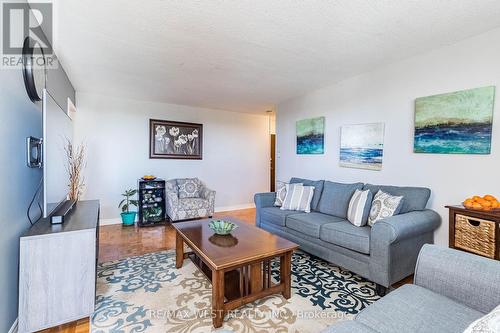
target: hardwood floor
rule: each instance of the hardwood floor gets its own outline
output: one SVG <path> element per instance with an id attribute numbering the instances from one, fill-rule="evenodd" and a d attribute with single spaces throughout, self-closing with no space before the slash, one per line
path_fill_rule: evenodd
<path id="1" fill-rule="evenodd" d="M 171 225 L 155 227 L 148 227 L 140 228 L 136 226 L 128 227 L 123 227 L 120 225 L 110 225 L 100 227 L 99 254 L 99 262 L 105 262 L 162 250 L 175 249 L 175 232 Z M 89 319 L 85 318 L 77 321 L 41 331 L 39 332 L 48 333 L 85 333 L 89 332 Z M 213 217 L 222 218 L 225 216 L 230 216 L 250 224 L 255 224 L 255 209 L 246 209 L 234 211 L 216 213 Z M 412 283 L 412 278 L 410 277 L 394 285 L 397 287 L 407 283 Z"/>
<path id="2" fill-rule="evenodd" d="M 140 228 L 136 226 L 126 227 L 119 225 L 110 225 L 100 227 L 99 240 L 99 262 L 105 262 L 148 253 L 175 248 L 175 232 L 171 225 L 155 227 L 148 227 Z M 47 329 L 39 332 L 48 333 L 85 333 L 89 332 L 89 319 L 85 318 L 74 322 Z M 255 209 L 244 209 L 235 211 L 215 213 L 214 217 L 221 218 L 225 216 L 230 216 L 250 224 L 255 224 Z"/>

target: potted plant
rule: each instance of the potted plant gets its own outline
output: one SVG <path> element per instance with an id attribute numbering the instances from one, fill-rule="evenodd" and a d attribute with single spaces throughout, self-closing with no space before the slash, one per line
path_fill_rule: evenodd
<path id="1" fill-rule="evenodd" d="M 122 209 L 122 211 L 121 216 L 123 225 L 130 226 L 130 225 L 134 225 L 137 212 L 129 210 L 131 205 L 137 207 L 138 205 L 138 201 L 130 198 L 137 194 L 137 190 L 130 189 L 125 191 L 125 192 L 121 195 L 125 197 L 120 203 L 118 207 Z"/>

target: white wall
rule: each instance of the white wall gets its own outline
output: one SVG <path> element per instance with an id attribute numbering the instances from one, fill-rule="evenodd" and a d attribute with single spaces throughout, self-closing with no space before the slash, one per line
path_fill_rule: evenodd
<path id="1" fill-rule="evenodd" d="M 84 198 L 101 200 L 101 217 L 105 219 L 119 217 L 120 212 L 117 207 L 121 194 L 125 189 L 137 187 L 137 179 L 146 174 L 152 174 L 167 179 L 182 177 L 198 177 L 216 192 L 216 210 L 222 210 L 252 205 L 254 193 L 269 190 L 269 149 L 268 118 L 264 115 L 256 115 L 191 107 L 169 104 L 119 99 L 103 96 L 77 93 L 77 112 L 75 118 L 75 134 L 76 142 L 83 141 L 87 144 L 88 162 L 85 174 L 87 187 Z M 183 160 L 149 159 L 149 118 L 203 123 L 203 160 Z"/>
<path id="2" fill-rule="evenodd" d="M 286 180 L 292 176 L 348 182 L 357 181 L 385 184 L 426 186 L 433 190 L 429 206 L 439 212 L 443 218 L 441 227 L 436 233 L 436 243 L 446 245 L 448 240 L 448 216 L 445 204 L 459 204 L 467 195 L 491 193 L 500 196 L 500 105 L 500 28 L 475 37 L 347 80 L 280 104 L 277 108 L 277 179 Z M 418 97 L 490 85 L 497 86 L 493 127 L 492 151 L 490 155 L 445 155 L 413 153 L 414 100 Z M 385 122 L 385 140 L 382 172 L 339 167 L 340 126 L 345 124 L 370 123 L 371 122 Z M 295 155 L 295 120 L 315 116 L 326 116 L 325 155 Z"/>

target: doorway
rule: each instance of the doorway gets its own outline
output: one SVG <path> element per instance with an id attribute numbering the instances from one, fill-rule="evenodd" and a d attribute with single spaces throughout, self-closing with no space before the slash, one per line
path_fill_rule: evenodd
<path id="1" fill-rule="evenodd" d="M 276 182 L 275 175 L 275 162 L 276 142 L 276 135 L 274 134 L 270 134 L 270 191 L 273 192 L 275 191 L 275 186 Z"/>

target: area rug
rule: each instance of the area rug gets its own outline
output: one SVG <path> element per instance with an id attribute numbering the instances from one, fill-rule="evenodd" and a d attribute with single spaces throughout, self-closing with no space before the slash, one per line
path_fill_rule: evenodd
<path id="1" fill-rule="evenodd" d="M 287 300 L 279 295 L 270 296 L 247 305 L 226 315 L 223 327 L 218 329 L 212 328 L 211 309 L 211 284 L 190 260 L 185 260 L 182 269 L 175 269 L 175 251 L 163 251 L 100 264 L 98 268 L 97 294 L 96 309 L 91 319 L 92 333 L 111 332 L 115 333 L 136 332 L 160 333 L 169 332 L 192 333 L 199 332 L 243 332 L 247 333 L 268 332 L 318 332 L 324 328 L 340 320 L 349 320 L 358 312 L 378 299 L 374 284 L 354 274 L 301 251 L 295 252 L 292 259 L 292 297 Z M 279 279 L 279 262 L 273 262 L 272 276 L 276 283 Z"/>

